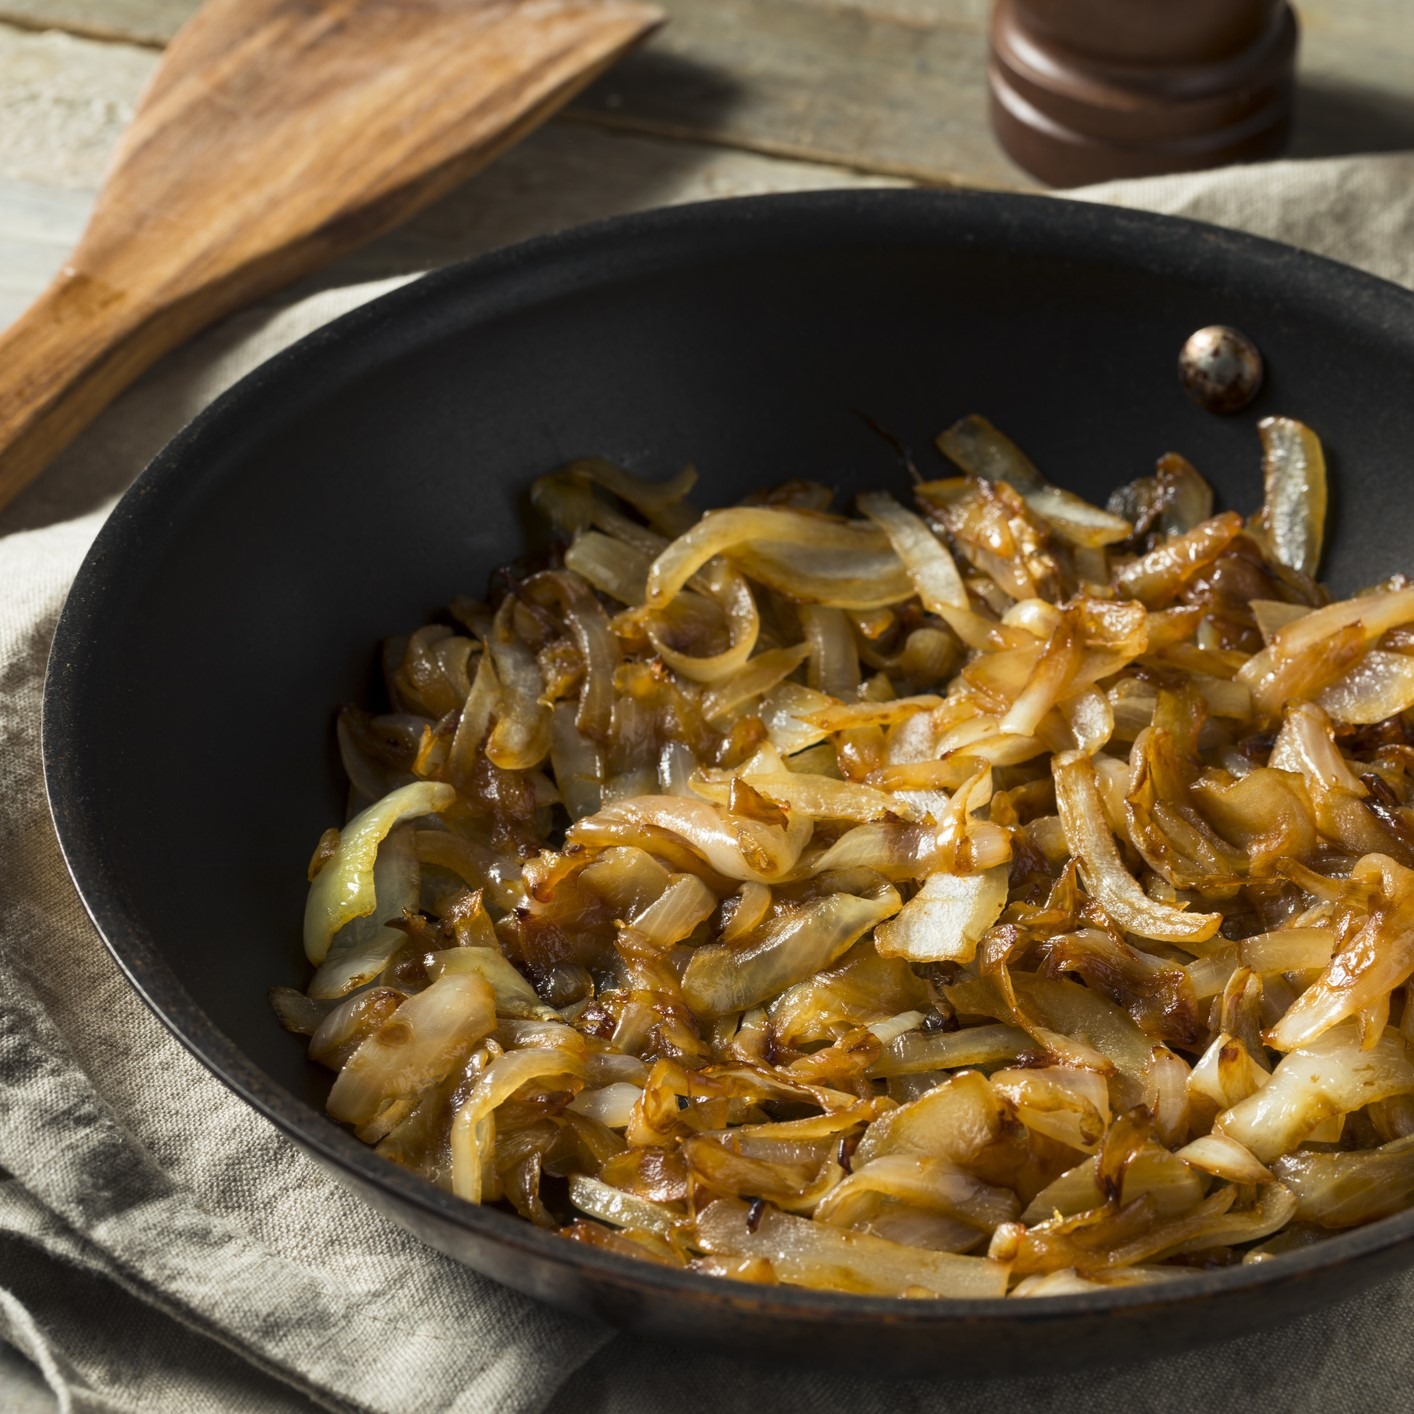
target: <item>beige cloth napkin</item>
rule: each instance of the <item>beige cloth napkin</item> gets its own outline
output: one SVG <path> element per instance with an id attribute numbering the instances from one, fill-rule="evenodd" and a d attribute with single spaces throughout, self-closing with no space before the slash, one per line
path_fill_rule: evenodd
<path id="1" fill-rule="evenodd" d="M 728 1357 L 662 1349 L 557 1313 L 463 1269 L 380 1218 L 216 1082 L 171 1039 L 127 988 L 80 907 L 52 839 L 38 763 L 38 724 L 45 655 L 64 592 L 114 497 L 171 434 L 231 381 L 298 336 L 399 281 L 330 290 L 233 319 L 172 357 L 112 409 L 42 482 L 0 519 L 0 1254 L 0 1336 L 33 1363 L 32 1378 L 0 1380 L 0 1406 L 155 1413 L 323 1407 L 386 1410 L 704 1411 L 750 1405 L 779 1409 L 950 1410 L 977 1404 L 1094 1414 L 1243 1406 L 1310 1411 L 1402 1408 L 1414 1379 L 1414 1275 L 1265 1336 L 1128 1369 L 985 1381 L 894 1382 L 750 1367 Z M 1202 176 L 1119 183 L 1077 194 L 1087 199 L 1173 212 L 1273 235 L 1414 285 L 1414 155 L 1263 166 Z M 465 253 L 451 240 L 441 257 Z"/>

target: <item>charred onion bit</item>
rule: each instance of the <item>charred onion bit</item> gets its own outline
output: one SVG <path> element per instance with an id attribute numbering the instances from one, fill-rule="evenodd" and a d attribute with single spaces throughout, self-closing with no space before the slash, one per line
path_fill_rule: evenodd
<path id="1" fill-rule="evenodd" d="M 1172 1279 L 1186 1266 L 1253 1262 L 1414 1202 L 1414 588 L 1400 578 L 1333 604 L 1315 581 L 1326 507 L 1325 460 L 1314 432 L 1285 417 L 1260 424 L 1265 503 L 1252 517 L 1219 510 L 1197 470 L 1174 452 L 1098 508 L 1059 488 L 984 418 L 966 417 L 938 439 L 957 475 L 859 497 L 856 516 L 834 512 L 829 491 L 800 481 L 701 516 L 688 502 L 693 473 L 654 483 L 594 458 L 542 479 L 533 494 L 563 545 L 533 570 L 506 569 L 491 602 L 455 601 L 449 618 L 385 645 L 386 712 L 344 709 L 337 733 L 351 788 L 349 818 L 318 841 L 305 915 L 308 991 L 274 990 L 278 1016 L 335 1075 L 328 1109 L 381 1153 L 472 1203 L 500 1204 L 571 1242 L 734 1280 L 919 1298 L 1038 1296 Z M 1241 337 L 1219 329 L 1190 340 L 1184 374 L 1208 405 L 1236 406 L 1255 391 L 1261 363 Z"/>

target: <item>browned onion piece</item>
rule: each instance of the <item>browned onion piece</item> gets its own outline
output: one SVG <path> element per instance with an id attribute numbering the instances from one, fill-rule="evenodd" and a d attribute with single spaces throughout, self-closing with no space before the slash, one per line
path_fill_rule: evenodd
<path id="1" fill-rule="evenodd" d="M 1102 908 L 1121 927 L 1140 936 L 1166 941 L 1204 941 L 1214 935 L 1221 923 L 1221 915 L 1192 913 L 1159 903 L 1147 896 L 1124 866 L 1107 825 L 1091 759 L 1079 753 L 1064 753 L 1053 762 L 1057 803 L 1068 846 L 1079 863 L 1083 877 Z"/>
<path id="2" fill-rule="evenodd" d="M 1197 572 L 1214 561 L 1244 528 L 1241 517 L 1229 511 L 1204 522 L 1185 534 L 1168 541 L 1146 555 L 1121 569 L 1115 576 L 1115 586 L 1119 593 L 1157 607 L 1175 594 Z"/>
<path id="3" fill-rule="evenodd" d="M 971 475 L 1008 483 L 1020 493 L 1031 509 L 1067 538 L 1080 545 L 1098 547 L 1124 540 L 1132 533 L 1132 526 L 1126 521 L 1046 482 L 1022 451 L 981 416 L 974 415 L 961 420 L 937 438 L 940 450 Z"/>

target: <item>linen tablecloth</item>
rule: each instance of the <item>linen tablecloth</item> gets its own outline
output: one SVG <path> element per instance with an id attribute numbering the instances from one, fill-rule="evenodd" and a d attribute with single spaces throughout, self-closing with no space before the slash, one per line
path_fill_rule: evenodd
<path id="1" fill-rule="evenodd" d="M 287 342 L 398 282 L 399 277 L 264 306 L 228 321 L 165 361 L 102 418 L 0 521 L 0 1337 L 26 1358 L 7 1356 L 0 1405 L 155 1414 L 284 1409 L 590 1411 L 848 1408 L 854 1414 L 991 1407 L 1096 1414 L 1245 1407 L 1319 1412 L 1405 1408 L 1414 1380 L 1414 1275 L 1268 1334 L 1128 1368 L 980 1381 L 928 1380 L 903 1383 L 755 1367 L 732 1358 L 657 1347 L 557 1313 L 465 1270 L 379 1217 L 213 1079 L 157 1023 L 123 981 L 81 908 L 52 838 L 39 767 L 40 699 L 46 651 L 67 586 L 114 499 L 162 443 L 218 392 Z M 1284 239 L 1414 286 L 1414 154 L 1260 166 L 1205 175 L 1110 184 L 1073 195 L 1204 219 Z M 473 234 L 438 255 L 468 254 L 481 239 Z"/>

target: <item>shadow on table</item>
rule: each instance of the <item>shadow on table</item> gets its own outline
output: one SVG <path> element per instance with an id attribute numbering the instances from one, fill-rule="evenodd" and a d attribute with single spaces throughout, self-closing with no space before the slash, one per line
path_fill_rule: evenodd
<path id="1" fill-rule="evenodd" d="M 1370 90 L 1306 80 L 1298 86 L 1293 137 L 1288 155 L 1295 158 L 1320 157 L 1414 149 L 1414 95 L 1407 96 L 1386 90 Z"/>
<path id="2" fill-rule="evenodd" d="M 577 116 L 593 116 L 609 123 L 622 123 L 641 131 L 657 129 L 671 132 L 675 136 L 714 138 L 744 94 L 743 84 L 733 73 L 725 69 L 650 46 L 631 54 L 572 101 L 570 108 Z"/>

